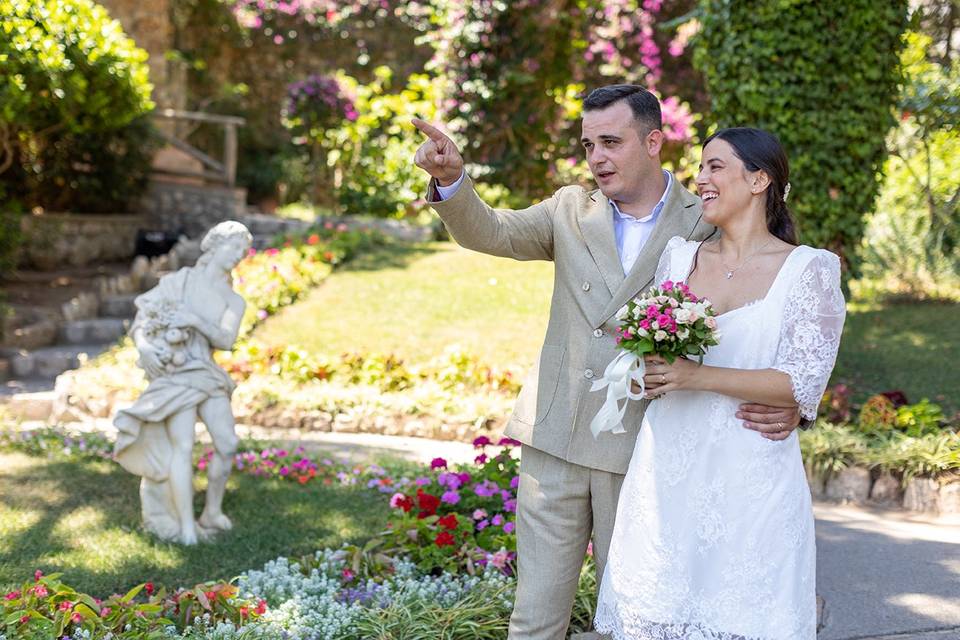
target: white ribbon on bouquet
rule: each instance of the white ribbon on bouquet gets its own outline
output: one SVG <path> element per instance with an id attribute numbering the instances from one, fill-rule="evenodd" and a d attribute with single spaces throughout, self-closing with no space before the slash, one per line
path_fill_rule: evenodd
<path id="1" fill-rule="evenodd" d="M 591 422 L 590 428 L 595 438 L 602 432 L 607 431 L 617 434 L 626 432 L 622 423 L 628 400 L 640 400 L 644 398 L 645 389 L 643 379 L 645 368 L 643 358 L 629 351 L 622 351 L 606 368 L 602 377 L 592 383 L 590 391 L 596 391 L 607 387 L 607 393 L 605 401 Z M 639 387 L 639 393 L 634 393 L 630 387 L 634 381 Z"/>

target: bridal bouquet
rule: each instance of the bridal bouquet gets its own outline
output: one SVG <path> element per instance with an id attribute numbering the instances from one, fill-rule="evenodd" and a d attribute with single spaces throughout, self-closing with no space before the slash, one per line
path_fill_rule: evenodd
<path id="1" fill-rule="evenodd" d="M 626 401 L 642 399 L 645 391 L 643 380 L 645 355 L 659 355 L 672 364 L 678 357 L 697 357 L 701 363 L 708 347 L 718 344 L 719 337 L 715 312 L 709 300 L 697 298 L 684 283 L 677 283 L 667 280 L 658 287 L 652 287 L 642 295 L 631 300 L 617 312 L 616 317 L 621 323 L 617 330 L 616 341 L 621 352 L 606 368 L 603 376 L 592 384 L 591 391 L 607 388 L 607 399 L 591 423 L 591 430 L 596 438 L 602 430 L 623 433 L 622 419 L 626 409 Z M 630 387 L 634 381 L 641 389 L 635 394 Z"/>

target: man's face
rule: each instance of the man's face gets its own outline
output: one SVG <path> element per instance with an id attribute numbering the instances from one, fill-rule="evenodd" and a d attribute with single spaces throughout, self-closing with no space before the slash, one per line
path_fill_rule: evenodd
<path id="1" fill-rule="evenodd" d="M 659 170 L 659 164 L 650 154 L 648 146 L 640 136 L 640 129 L 627 102 L 619 101 L 604 109 L 585 112 L 582 119 L 582 142 L 590 169 L 602 193 L 607 197 L 618 202 L 630 203 L 641 197 L 643 183 L 648 173 Z"/>

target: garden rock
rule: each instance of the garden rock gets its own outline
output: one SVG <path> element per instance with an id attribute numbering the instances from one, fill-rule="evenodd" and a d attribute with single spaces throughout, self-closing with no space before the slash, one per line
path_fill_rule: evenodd
<path id="1" fill-rule="evenodd" d="M 848 467 L 829 477 L 826 483 L 826 497 L 831 500 L 860 503 L 865 502 L 870 495 L 871 479 L 869 470 L 859 467 Z"/>
<path id="2" fill-rule="evenodd" d="M 812 468 L 810 464 L 805 464 L 805 470 L 808 483 L 811 492 L 811 496 L 815 499 L 822 499 L 825 495 L 825 482 Z"/>
<path id="3" fill-rule="evenodd" d="M 939 499 L 939 489 L 938 484 L 934 479 L 917 477 L 911 479 L 906 485 L 903 504 L 904 508 L 915 511 L 930 512 L 937 512 L 940 510 Z"/>
<path id="4" fill-rule="evenodd" d="M 899 505 L 901 500 L 901 490 L 900 483 L 891 473 L 885 473 L 880 475 L 874 483 L 870 493 L 870 499 L 875 502 L 888 505 Z"/>
<path id="5" fill-rule="evenodd" d="M 939 512 L 945 514 L 960 514 L 960 481 L 955 481 L 942 485 L 939 490 Z"/>

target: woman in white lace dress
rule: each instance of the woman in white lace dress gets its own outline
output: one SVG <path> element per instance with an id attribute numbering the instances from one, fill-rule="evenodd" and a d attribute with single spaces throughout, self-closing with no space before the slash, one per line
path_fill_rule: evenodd
<path id="1" fill-rule="evenodd" d="M 758 129 L 737 128 L 718 131 L 705 145 L 697 186 L 704 203 L 704 218 L 721 229 L 721 238 L 701 243 L 672 238 L 660 261 L 656 280 L 686 281 L 695 295 L 710 299 L 717 312 L 721 343 L 708 351 L 702 366 L 683 358 L 672 364 L 648 357 L 645 381 L 650 396 L 658 396 L 647 410 L 620 497 L 609 558 L 602 581 L 595 626 L 617 639 L 682 640 L 813 640 L 816 636 L 814 519 L 796 432 L 779 441 L 745 429 L 734 416 L 743 400 L 783 406 L 798 403 L 802 416 L 813 419 L 836 358 L 845 314 L 837 255 L 797 244 L 795 230 L 785 202 L 788 191 L 788 161 L 776 137 Z"/>

